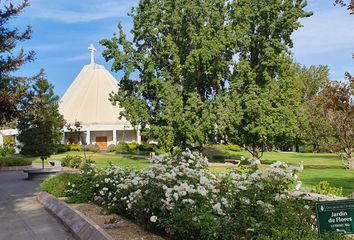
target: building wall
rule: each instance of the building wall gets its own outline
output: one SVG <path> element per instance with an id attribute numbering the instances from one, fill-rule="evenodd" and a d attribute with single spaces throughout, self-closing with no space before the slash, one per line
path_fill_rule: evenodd
<path id="1" fill-rule="evenodd" d="M 19 146 L 20 148 L 20 144 L 17 140 L 18 130 L 16 129 L 3 129 L 5 130 L 0 130 L 0 146 L 3 147 L 4 141 L 4 137 L 9 136 L 14 136 L 15 152 L 18 153 L 20 152 Z"/>

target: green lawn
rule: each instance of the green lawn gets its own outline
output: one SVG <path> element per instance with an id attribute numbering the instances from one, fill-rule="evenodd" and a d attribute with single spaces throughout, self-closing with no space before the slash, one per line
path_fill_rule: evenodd
<path id="1" fill-rule="evenodd" d="M 316 185 L 321 181 L 327 181 L 332 185 L 338 187 L 343 187 L 344 194 L 348 195 L 354 192 L 354 170 L 348 170 L 343 168 L 341 159 L 338 155 L 330 153 L 305 153 L 271 152 L 265 152 L 261 160 L 264 167 L 278 160 L 294 165 L 298 165 L 303 160 L 304 170 L 299 176 L 305 186 L 312 186 Z M 133 169 L 140 169 L 149 166 L 150 162 L 146 159 L 138 156 L 124 155 L 112 153 L 94 153 L 88 152 L 86 156 L 96 161 L 96 162 L 99 167 L 103 167 L 107 166 L 109 161 L 117 165 Z M 242 152 L 236 153 L 229 151 L 217 151 L 217 155 L 227 155 L 239 159 L 240 155 L 243 155 L 247 158 L 251 156 L 248 152 Z M 83 156 L 84 152 L 69 152 L 60 154 L 54 155 L 49 159 L 60 160 L 67 155 L 79 155 Z M 227 167 L 211 167 L 211 170 L 216 171 L 227 171 Z M 38 158 L 33 162 L 41 162 Z"/>
<path id="2" fill-rule="evenodd" d="M 312 186 L 316 185 L 321 181 L 327 181 L 332 185 L 338 187 L 343 187 L 344 195 L 350 195 L 354 190 L 354 170 L 348 170 L 343 167 L 341 158 L 337 154 L 329 153 L 306 153 L 284 152 L 265 152 L 261 160 L 263 167 L 265 167 L 279 160 L 293 165 L 297 165 L 303 160 L 304 171 L 298 175 L 304 186 Z M 252 155 L 248 152 L 235 153 L 228 151 L 217 151 L 217 155 L 222 156 L 229 156 L 238 159 L 241 154 L 248 158 Z M 222 167 L 212 167 L 213 170 L 218 171 L 224 171 L 228 168 Z"/>

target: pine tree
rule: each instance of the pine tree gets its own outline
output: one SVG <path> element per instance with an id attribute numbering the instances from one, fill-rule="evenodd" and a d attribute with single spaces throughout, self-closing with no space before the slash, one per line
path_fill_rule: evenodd
<path id="1" fill-rule="evenodd" d="M 55 151 L 57 146 L 60 142 L 62 135 L 61 131 L 64 125 L 64 121 L 63 116 L 59 113 L 58 108 L 59 97 L 54 95 L 53 86 L 46 80 L 43 71 L 36 77 L 36 81 L 29 91 L 29 95 L 24 99 L 21 105 L 18 121 L 18 125 L 19 133 L 18 138 L 21 143 L 21 153 L 28 156 L 39 156 L 42 161 L 42 168 L 44 168 L 44 160 L 51 156 Z"/>
<path id="2" fill-rule="evenodd" d="M 1 6 L 0 7 L 0 126 L 9 121 L 13 121 L 18 113 L 18 106 L 28 87 L 28 79 L 24 77 L 16 77 L 11 74 L 20 68 L 24 64 L 34 59 L 34 51 L 25 52 L 21 47 L 20 52 L 16 54 L 17 50 L 17 46 L 19 43 L 30 39 L 32 31 L 31 27 L 29 25 L 22 33 L 18 28 L 11 26 L 11 19 L 17 16 L 29 5 L 27 0 L 15 6 L 10 2 L 6 0 L 4 4 L 0 2 Z"/>

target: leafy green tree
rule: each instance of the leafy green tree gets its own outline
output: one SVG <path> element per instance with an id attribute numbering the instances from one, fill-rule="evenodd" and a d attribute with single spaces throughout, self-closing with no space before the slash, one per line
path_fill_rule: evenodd
<path id="1" fill-rule="evenodd" d="M 218 106 L 228 107 L 226 94 L 227 82 L 231 74 L 234 52 L 234 32 L 231 28 L 229 16 L 229 0 L 212 0 L 200 1 L 178 0 L 174 1 L 160 0 L 141 0 L 138 7 L 132 11 L 131 15 L 134 19 L 134 27 L 131 31 L 133 37 L 133 41 L 128 41 L 119 24 L 118 29 L 118 34 L 111 39 L 102 40 L 101 44 L 107 47 L 103 54 L 107 61 L 113 60 L 112 71 L 123 71 L 124 75 L 120 81 L 120 91 L 111 97 L 112 103 L 121 105 L 126 110 L 121 114 L 135 125 L 140 125 L 151 137 L 156 138 L 161 145 L 167 150 L 171 150 L 173 146 L 188 147 L 201 147 L 206 141 L 215 141 L 216 132 L 220 138 L 225 138 L 227 127 L 225 123 L 236 125 L 238 118 L 234 117 L 225 119 L 225 112 L 222 118 L 217 119 Z"/>
<path id="2" fill-rule="evenodd" d="M 230 80 L 231 90 L 236 92 L 235 96 L 240 99 L 243 116 L 238 131 L 243 143 L 247 145 L 248 149 L 255 159 L 259 159 L 264 146 L 274 144 L 278 139 L 295 138 L 294 130 L 297 126 L 296 111 L 298 107 L 297 94 L 295 90 L 294 68 L 292 68 L 293 61 L 289 50 L 293 45 L 291 38 L 292 33 L 301 26 L 299 19 L 311 16 L 311 13 L 304 10 L 307 4 L 305 0 L 267 1 L 266 5 L 263 0 L 240 0 L 232 2 L 232 15 L 229 20 L 238 37 L 236 38 L 238 47 L 237 56 L 238 60 L 235 66 L 235 70 Z"/>
<path id="3" fill-rule="evenodd" d="M 22 32 L 17 28 L 13 26 L 10 21 L 17 16 L 29 5 L 27 0 L 26 0 L 15 6 L 9 1 L 0 2 L 0 78 L 0 125 L 2 125 L 9 121 L 13 121 L 18 112 L 18 106 L 22 98 L 26 93 L 28 86 L 28 79 L 23 77 L 16 77 L 11 74 L 20 68 L 24 64 L 34 59 L 34 51 L 25 52 L 21 47 L 20 51 L 16 46 L 20 43 L 31 38 L 32 29 L 29 26 Z"/>
<path id="4" fill-rule="evenodd" d="M 64 125 L 64 118 L 59 112 L 58 107 L 59 97 L 54 95 L 53 87 L 45 78 L 43 71 L 36 77 L 36 81 L 29 91 L 29 95 L 22 101 L 20 114 L 18 118 L 18 125 L 19 133 L 18 138 L 21 143 L 21 153 L 30 156 L 39 156 L 42 161 L 42 168 L 44 168 L 44 160 L 51 156 L 55 151 L 57 146 L 60 142 L 62 135 L 61 131 Z"/>

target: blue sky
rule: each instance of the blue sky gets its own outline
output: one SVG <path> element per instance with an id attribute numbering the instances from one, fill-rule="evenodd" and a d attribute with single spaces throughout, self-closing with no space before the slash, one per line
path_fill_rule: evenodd
<path id="1" fill-rule="evenodd" d="M 117 23 L 121 22 L 126 33 L 132 28 L 132 19 L 126 15 L 133 6 L 137 6 L 139 0 L 82 0 L 78 1 L 68 0 L 30 0 L 31 6 L 15 20 L 14 24 L 21 26 L 31 25 L 34 31 L 31 40 L 21 45 L 26 49 L 33 49 L 36 53 L 37 60 L 23 67 L 17 74 L 29 76 L 38 72 L 43 67 L 50 82 L 54 85 L 56 93 L 61 97 L 84 65 L 90 63 L 90 54 L 87 48 L 92 42 L 98 50 L 95 55 L 96 63 L 103 64 L 109 70 L 111 63 L 106 63 L 101 55 L 103 48 L 98 42 L 102 39 L 111 37 L 116 30 Z M 306 65 L 328 65 L 330 69 L 330 78 L 334 80 L 342 80 L 345 71 L 354 72 L 354 60 L 350 57 L 354 49 L 354 16 L 350 16 L 346 9 L 334 6 L 332 0 L 310 0 L 307 9 L 315 12 L 312 17 L 302 20 L 304 27 L 293 34 L 294 46 L 292 51 L 297 62 Z M 112 73 L 119 80 L 119 73 Z"/>

